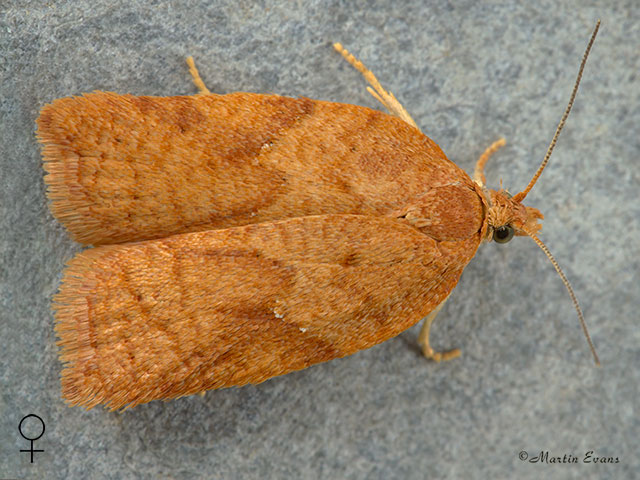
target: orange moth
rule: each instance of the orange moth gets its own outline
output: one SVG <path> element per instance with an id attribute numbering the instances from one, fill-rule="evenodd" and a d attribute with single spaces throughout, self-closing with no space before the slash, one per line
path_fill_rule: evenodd
<path id="1" fill-rule="evenodd" d="M 421 131 L 393 95 L 383 89 L 372 73 L 337 43 L 334 48 L 367 78 L 370 93 L 389 110 L 388 114 L 353 105 L 254 93 L 211 94 L 203 83 L 190 57 L 188 63 L 199 93 L 192 96 L 153 97 L 97 92 L 56 100 L 43 108 L 37 121 L 52 212 L 78 242 L 94 245 L 69 261 L 53 305 L 62 364 L 62 394 L 68 403 L 89 408 L 102 404 L 111 409 L 130 407 L 156 399 L 169 399 L 217 388 L 254 383 L 365 349 L 393 337 L 426 317 L 419 339 L 425 356 L 438 361 L 456 357 L 460 351 L 436 352 L 429 345 L 429 327 L 482 241 L 507 242 L 513 235 L 529 236 L 544 250 L 569 290 L 597 364 L 597 357 L 573 292 L 559 266 L 537 236 L 543 214 L 521 204 L 545 166 L 572 105 L 599 23 L 587 47 L 570 101 L 543 162 L 527 187 L 518 194 L 486 189 L 483 169 L 487 159 L 505 140 L 496 141 L 478 161 L 472 178 L 445 157 L 440 148 Z"/>

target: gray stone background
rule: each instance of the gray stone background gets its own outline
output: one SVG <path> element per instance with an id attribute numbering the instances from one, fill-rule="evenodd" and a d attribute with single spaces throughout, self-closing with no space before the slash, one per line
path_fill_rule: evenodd
<path id="1" fill-rule="evenodd" d="M 640 478 L 638 390 L 640 288 L 638 284 L 640 153 L 640 18 L 637 1 L 410 1 L 406 2 L 286 1 L 102 1 L 52 2 L 0 0 L 0 478 L 312 478 L 422 479 L 427 478 Z M 603 22 L 573 111 L 550 164 L 527 201 L 547 214 L 542 237 L 564 268 L 579 297 L 603 365 L 595 369 L 570 300 L 549 262 L 530 239 L 518 239 L 505 246 L 492 244 L 481 247 L 434 326 L 434 343 L 442 348 L 461 346 L 463 357 L 441 365 L 424 361 L 414 344 L 418 326 L 368 351 L 249 387 L 228 389 L 166 403 L 158 401 L 120 413 L 67 407 L 60 398 L 59 371 L 50 301 L 58 286 L 64 262 L 80 249 L 48 212 L 34 122 L 42 105 L 56 98 L 98 89 L 137 94 L 170 95 L 195 93 L 183 58 L 193 54 L 210 89 L 221 94 L 239 90 L 309 97 L 381 108 L 364 90 L 365 81 L 330 48 L 331 42 L 340 41 L 365 61 L 451 159 L 471 173 L 475 159 L 489 143 L 504 135 L 509 143 L 488 165 L 488 182 L 496 187 L 501 179 L 513 192 L 523 188 L 540 162 L 567 101 L 584 48 L 597 17 Z M 30 446 L 17 432 L 20 419 L 31 412 L 43 418 L 47 426 L 33 464 L 21 450 Z M 546 465 L 519 460 L 519 453 L 576 456 L 579 464 Z M 592 449 L 595 455 L 618 457 L 618 464 L 583 464 L 583 456 Z"/>

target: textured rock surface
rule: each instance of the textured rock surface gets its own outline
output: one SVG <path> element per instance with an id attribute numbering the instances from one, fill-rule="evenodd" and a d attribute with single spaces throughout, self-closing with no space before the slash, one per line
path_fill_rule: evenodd
<path id="1" fill-rule="evenodd" d="M 640 470 L 637 452 L 640 343 L 639 229 L 640 87 L 640 17 L 634 1 L 584 2 L 446 2 L 442 1 L 374 2 L 206 2 L 81 1 L 75 2 L 1 2 L 0 21 L 0 478 L 453 478 L 633 478 Z M 420 126 L 460 166 L 471 172 L 476 158 L 492 140 L 504 135 L 509 143 L 488 165 L 488 181 L 517 191 L 524 187 L 541 159 L 568 98 L 583 49 L 597 17 L 603 22 L 575 107 L 548 168 L 527 201 L 547 215 L 542 237 L 566 271 L 581 301 L 604 367 L 594 368 L 568 296 L 548 261 L 530 239 L 484 246 L 468 268 L 434 328 L 435 345 L 462 348 L 462 358 L 438 366 L 421 358 L 415 345 L 416 327 L 373 349 L 254 386 L 214 392 L 167 403 L 155 402 L 121 413 L 67 408 L 60 399 L 59 371 L 50 303 L 66 261 L 79 249 L 47 210 L 34 122 L 40 107 L 55 98 L 98 89 L 139 94 L 165 95 L 194 93 L 183 57 L 193 54 L 210 89 L 217 92 L 256 91 L 378 106 L 364 90 L 364 80 L 329 47 L 338 40 L 358 55 L 405 105 Z M 30 446 L 17 432 L 20 419 L 31 412 L 43 418 L 47 426 L 33 464 L 21 450 Z M 520 450 L 534 456 L 542 450 L 553 456 L 574 455 L 578 465 L 541 465 L 520 461 Z M 620 458 L 617 465 L 586 465 L 581 458 L 588 451 Z"/>

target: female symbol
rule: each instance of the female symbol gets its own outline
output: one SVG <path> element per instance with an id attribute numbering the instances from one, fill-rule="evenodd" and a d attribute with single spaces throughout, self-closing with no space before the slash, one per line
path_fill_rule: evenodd
<path id="1" fill-rule="evenodd" d="M 34 449 L 33 446 L 34 441 L 38 440 L 44 434 L 45 430 L 45 426 L 44 422 L 40 416 L 33 414 L 29 414 L 21 419 L 19 426 L 19 432 L 24 439 L 31 441 L 30 449 L 20 450 L 22 452 L 31 452 L 31 463 L 33 463 L 33 452 L 44 452 L 44 449 Z M 30 417 L 34 417 L 39 420 L 42 425 L 42 432 L 37 436 L 32 438 L 28 437 L 23 433 L 22 429 L 22 425 L 25 420 Z"/>

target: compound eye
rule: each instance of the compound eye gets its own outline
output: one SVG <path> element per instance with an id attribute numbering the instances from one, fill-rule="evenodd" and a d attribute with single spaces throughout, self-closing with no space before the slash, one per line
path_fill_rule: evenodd
<path id="1" fill-rule="evenodd" d="M 510 241 L 513 237 L 515 232 L 513 227 L 507 224 L 502 226 L 495 229 L 493 233 L 493 239 L 498 243 L 506 243 Z"/>

